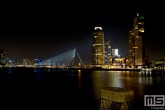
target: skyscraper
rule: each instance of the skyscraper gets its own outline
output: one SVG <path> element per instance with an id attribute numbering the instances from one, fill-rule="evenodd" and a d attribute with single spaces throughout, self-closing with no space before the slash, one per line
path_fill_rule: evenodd
<path id="1" fill-rule="evenodd" d="M 140 66 L 144 66 L 145 64 L 145 54 L 144 39 L 144 16 L 139 16 L 138 12 L 136 17 L 134 17 L 134 26 L 132 31 L 130 31 L 129 36 L 129 50 L 130 62 L 131 66 L 136 66 L 136 67 Z"/>
<path id="2" fill-rule="evenodd" d="M 102 31 L 102 27 L 95 27 L 95 30 L 93 34 L 93 47 L 92 52 L 93 50 L 92 54 L 93 52 L 93 65 L 104 65 L 105 63 L 105 61 L 104 58 L 105 60 L 104 56 L 105 52 L 104 54 L 105 49 L 104 40 L 104 32 Z"/>
<path id="3" fill-rule="evenodd" d="M 112 56 L 118 56 L 119 54 L 118 55 L 118 50 L 119 49 L 116 48 L 112 49 Z"/>
<path id="4" fill-rule="evenodd" d="M 107 38 L 104 39 L 105 49 L 105 53 L 104 51 L 105 55 L 105 60 L 104 58 L 105 62 L 105 65 L 110 65 L 110 61 L 111 51 L 110 40 Z"/>
<path id="5" fill-rule="evenodd" d="M 132 29 L 129 33 L 129 66 L 130 66 L 134 67 L 135 65 L 135 47 L 134 49 L 135 45 L 134 41 L 135 43 L 134 38 L 134 33 Z"/>
<path id="6" fill-rule="evenodd" d="M 7 53 L 3 50 L 0 50 L 0 65 L 5 65 L 6 63 L 5 54 Z"/>

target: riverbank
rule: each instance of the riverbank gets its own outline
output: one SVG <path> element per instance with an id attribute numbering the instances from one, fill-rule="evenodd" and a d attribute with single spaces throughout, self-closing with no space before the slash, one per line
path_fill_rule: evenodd
<path id="1" fill-rule="evenodd" d="M 98 70 L 111 71 L 142 71 L 139 69 L 135 69 L 121 68 L 111 68 L 107 69 L 105 68 L 69 68 L 67 69 L 74 70 Z"/>

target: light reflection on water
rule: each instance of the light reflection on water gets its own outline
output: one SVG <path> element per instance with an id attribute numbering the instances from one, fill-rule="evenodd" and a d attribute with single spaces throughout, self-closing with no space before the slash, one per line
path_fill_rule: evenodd
<path id="1" fill-rule="evenodd" d="M 97 106 L 99 106 L 100 100 L 100 92 L 103 87 L 118 87 L 129 88 L 135 91 L 135 100 L 141 103 L 140 107 L 141 106 L 143 106 L 143 96 L 146 94 L 161 94 L 165 93 L 165 74 L 161 75 L 155 73 L 140 71 L 100 71 L 96 70 L 92 71 L 85 71 L 79 70 L 75 71 L 65 71 L 64 73 L 60 73 L 60 70 L 51 69 L 47 69 L 41 70 L 41 68 L 35 68 L 32 73 L 26 74 L 27 75 L 36 73 L 34 74 L 36 80 L 40 80 L 43 78 L 42 83 L 36 83 L 38 84 L 42 84 L 44 85 L 40 85 L 42 91 L 43 90 L 47 90 L 45 89 L 55 88 L 56 90 L 52 89 L 51 90 L 53 94 L 54 93 L 58 93 L 59 95 L 58 96 L 54 95 L 54 99 L 55 98 L 59 96 L 64 96 L 69 99 L 71 96 L 80 98 L 78 97 L 82 96 L 85 100 L 81 101 L 82 106 L 89 106 L 91 100 L 96 101 Z M 12 74 L 12 69 L 8 67 L 8 74 Z M 86 99 L 90 99 L 90 100 L 88 105 Z M 39 91 L 43 94 L 46 94 L 45 93 L 39 90 L 37 91 Z M 76 91 L 78 94 L 78 96 L 76 96 Z M 62 91 L 57 92 L 57 90 L 60 90 Z M 30 85 L 35 85 L 34 83 Z M 63 74 L 64 75 L 59 75 L 59 74 Z M 50 88 L 49 88 L 49 85 L 51 85 Z M 47 92 L 50 94 L 50 91 Z M 20 87 L 22 87 L 21 84 Z M 31 80 L 26 80 L 29 81 Z"/>
<path id="2" fill-rule="evenodd" d="M 36 68 L 35 70 L 37 74 L 36 77 L 37 80 L 40 80 L 40 68 Z"/>
<path id="3" fill-rule="evenodd" d="M 11 74 L 11 67 L 9 67 L 8 70 L 8 74 Z"/>
<path id="4" fill-rule="evenodd" d="M 106 82 L 106 86 L 109 87 L 123 87 L 123 85 L 121 81 L 121 75 L 119 71 L 116 71 L 112 72 L 108 72 L 107 79 L 105 80 Z"/>
<path id="5" fill-rule="evenodd" d="M 78 92 L 81 93 L 81 70 L 78 70 Z"/>
<path id="6" fill-rule="evenodd" d="M 165 93 L 165 75 L 161 76 L 155 76 L 155 73 L 148 72 L 130 71 L 94 71 L 92 74 L 92 81 L 95 97 L 98 101 L 99 104 L 100 98 L 100 92 L 101 88 L 106 87 L 116 87 L 129 88 L 135 91 L 136 102 L 137 100 L 142 104 L 139 106 L 143 107 L 143 103 L 144 95 L 147 94 L 160 94 Z"/>

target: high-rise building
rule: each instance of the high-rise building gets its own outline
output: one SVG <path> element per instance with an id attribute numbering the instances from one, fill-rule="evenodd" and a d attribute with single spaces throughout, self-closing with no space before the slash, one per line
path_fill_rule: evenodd
<path id="1" fill-rule="evenodd" d="M 23 65 L 26 66 L 30 66 L 34 65 L 35 61 L 36 60 L 30 59 L 23 59 Z"/>
<path id="2" fill-rule="evenodd" d="M 23 59 L 23 65 L 25 65 L 25 66 L 30 64 L 30 59 Z"/>
<path id="3" fill-rule="evenodd" d="M 105 65 L 110 65 L 110 61 L 111 51 L 110 40 L 107 38 L 104 39 L 105 49 L 105 53 L 104 51 L 105 55 L 104 57 L 106 57 L 104 59 L 105 61 Z"/>
<path id="4" fill-rule="evenodd" d="M 95 27 L 95 30 L 93 34 L 93 50 L 92 48 L 93 54 L 93 65 L 104 65 L 105 63 L 105 59 L 104 61 L 105 57 L 104 59 L 105 52 L 104 37 L 104 31 L 103 33 L 102 27 Z"/>
<path id="5" fill-rule="evenodd" d="M 134 17 L 134 26 L 132 31 L 130 31 L 129 36 L 129 54 L 130 58 L 129 58 L 131 66 L 136 66 L 136 67 L 140 66 L 144 66 L 145 64 L 145 54 L 144 39 L 144 16 L 139 16 L 138 12 L 136 17 Z"/>
<path id="6" fill-rule="evenodd" d="M 116 48 L 112 49 L 112 56 L 118 56 L 118 50 L 119 49 Z"/>
<path id="7" fill-rule="evenodd" d="M 129 66 L 130 66 L 134 67 L 135 65 L 135 49 L 134 46 L 135 48 L 135 44 L 134 41 L 135 43 L 134 37 L 134 33 L 132 29 L 129 33 Z"/>
<path id="8" fill-rule="evenodd" d="M 3 50 L 0 50 L 0 65 L 5 65 L 6 63 L 5 54 L 7 53 Z"/>
<path id="9" fill-rule="evenodd" d="M 20 59 L 18 57 L 16 60 L 16 65 L 20 65 Z"/>

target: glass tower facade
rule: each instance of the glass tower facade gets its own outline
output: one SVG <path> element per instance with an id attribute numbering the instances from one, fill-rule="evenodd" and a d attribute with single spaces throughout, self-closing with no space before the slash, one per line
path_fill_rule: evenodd
<path id="1" fill-rule="evenodd" d="M 130 31 L 129 36 L 129 58 L 130 66 L 144 66 L 145 64 L 145 53 L 144 38 L 144 16 L 139 16 L 139 15 L 138 13 L 136 17 L 134 17 L 134 21 L 133 25 L 134 23 L 133 29 L 134 30 Z"/>
<path id="2" fill-rule="evenodd" d="M 102 29 L 102 27 L 95 27 L 95 30 L 93 34 L 93 47 L 92 52 L 93 50 L 92 54 L 93 52 L 93 65 L 104 65 L 105 63 L 105 57 L 104 59 L 105 52 L 104 37 L 104 33 Z"/>

